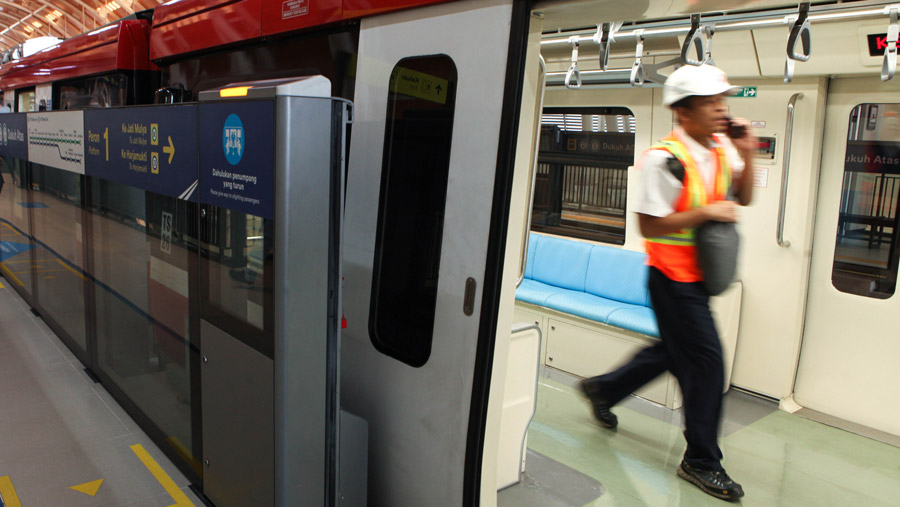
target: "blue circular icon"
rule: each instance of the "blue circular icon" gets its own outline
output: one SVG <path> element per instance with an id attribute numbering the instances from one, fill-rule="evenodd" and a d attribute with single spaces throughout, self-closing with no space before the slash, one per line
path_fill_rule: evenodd
<path id="1" fill-rule="evenodd" d="M 232 113 L 227 118 L 224 124 L 223 133 L 223 148 L 226 159 L 230 165 L 237 165 L 243 157 L 245 140 L 242 122 L 236 114 Z"/>

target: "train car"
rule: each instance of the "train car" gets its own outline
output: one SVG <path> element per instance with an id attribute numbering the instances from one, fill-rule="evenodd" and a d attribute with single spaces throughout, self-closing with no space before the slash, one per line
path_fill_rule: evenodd
<path id="1" fill-rule="evenodd" d="M 237 1 L 175 0 L 0 68 L 0 88 L 17 113 L 0 116 L 4 160 L 14 184 L 2 193 L 3 273 L 214 505 L 496 505 L 499 490 L 520 480 L 539 375 L 575 379 L 603 373 L 659 337 L 648 301 L 641 299 L 644 248 L 634 211 L 640 177 L 639 154 L 672 129 L 673 114 L 661 105 L 661 83 L 676 66 L 715 62 L 743 91 L 728 102 L 732 115 L 748 118 L 761 139 L 754 168 L 756 200 L 741 213 L 738 280 L 712 304 L 726 353 L 727 385 L 863 434 L 897 439 L 895 314 L 898 149 L 895 122 L 897 7 L 884 1 L 794 3 L 775 0 L 665 3 L 570 0 Z M 636 394 L 674 411 L 682 404 L 677 382 L 667 373 Z M 50 133 L 54 149 L 70 141 L 74 166 L 41 158 Z M 627 318 L 613 320 L 592 311 L 598 293 L 614 300 Z M 537 289 L 576 292 L 581 305 L 555 306 Z M 613 274 L 587 273 L 594 257 Z"/>

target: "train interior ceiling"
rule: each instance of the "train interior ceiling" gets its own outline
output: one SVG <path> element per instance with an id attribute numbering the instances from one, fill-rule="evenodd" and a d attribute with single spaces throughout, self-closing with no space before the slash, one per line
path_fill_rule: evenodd
<path id="1" fill-rule="evenodd" d="M 726 375 L 722 439 L 728 471 L 749 490 L 746 504 L 895 503 L 900 489 L 900 387 L 897 283 L 900 181 L 900 78 L 895 78 L 900 5 L 886 1 L 590 0 L 532 1 L 488 0 L 384 2 L 408 6 L 301 27 L 293 10 L 283 32 L 267 33 L 262 12 L 278 2 L 243 0 L 219 4 L 172 1 L 122 22 L 120 39 L 146 37 L 144 62 L 71 75 L 98 62 L 66 59 L 60 79 L 42 83 L 42 69 L 0 65 L 0 90 L 13 111 L 84 126 L 78 161 L 49 144 L 14 145 L 34 135 L 24 115 L 1 116 L 4 190 L 0 195 L 0 266 L 7 281 L 122 406 L 211 505 L 279 504 L 424 505 L 698 505 L 711 499 L 674 476 L 685 445 L 680 437 L 682 396 L 675 378 L 666 372 L 617 407 L 618 433 L 599 429 L 575 382 L 610 370 L 659 337 L 647 294 L 644 246 L 636 218 L 641 153 L 674 129 L 673 113 L 662 105 L 662 82 L 677 65 L 707 62 L 722 68 L 740 91 L 728 100 L 729 115 L 747 119 L 758 136 L 752 204 L 739 210 L 740 252 L 736 280 L 710 303 L 723 346 Z M 228 189 L 264 188 L 237 204 L 212 198 L 204 185 L 237 175 Z M 115 173 L 117 168 L 147 173 L 147 143 L 171 185 Z M 440 84 L 429 91 L 403 87 L 403 77 Z M 303 492 L 285 478 L 299 470 L 311 474 Z M 252 37 L 234 27 L 255 8 Z M 210 162 L 249 169 L 203 174 Z M 232 30 L 210 30 L 209 19 L 230 20 Z M 251 97 L 223 99 L 237 82 Z M 344 481 L 344 462 L 364 471 Z M 85 36 L 113 37 L 109 26 Z"/>

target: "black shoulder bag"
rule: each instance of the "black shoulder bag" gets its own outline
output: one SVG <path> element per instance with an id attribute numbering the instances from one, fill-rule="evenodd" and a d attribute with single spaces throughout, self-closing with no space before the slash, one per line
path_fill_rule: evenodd
<path id="1" fill-rule="evenodd" d="M 698 257 L 698 263 L 704 278 L 703 283 L 706 292 L 711 296 L 718 295 L 726 289 L 735 278 L 739 245 L 739 237 L 735 223 L 729 222 L 708 221 L 695 229 L 695 241 Z M 673 156 L 667 160 L 667 168 L 679 181 L 684 182 L 685 169 L 679 160 Z"/>

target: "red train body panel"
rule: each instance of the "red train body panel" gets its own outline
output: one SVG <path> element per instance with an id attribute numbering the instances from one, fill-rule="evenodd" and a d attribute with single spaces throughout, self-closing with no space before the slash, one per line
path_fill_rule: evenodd
<path id="1" fill-rule="evenodd" d="M 124 20 L 68 40 L 30 56 L 0 67 L 0 86 L 5 90 L 98 74 L 115 70 L 154 70 L 158 68 L 149 60 L 149 43 L 150 23 L 145 20 Z"/>

